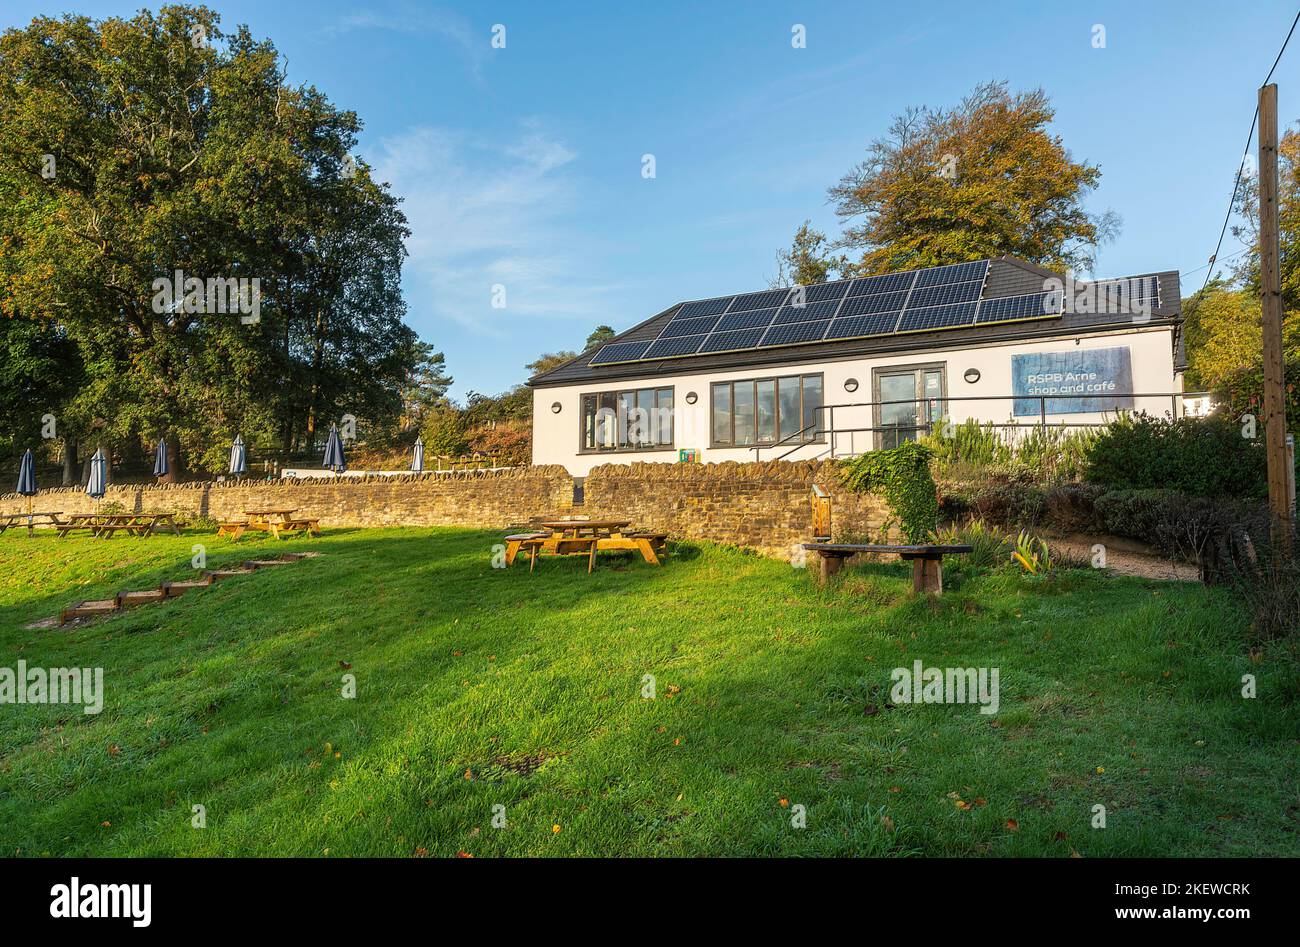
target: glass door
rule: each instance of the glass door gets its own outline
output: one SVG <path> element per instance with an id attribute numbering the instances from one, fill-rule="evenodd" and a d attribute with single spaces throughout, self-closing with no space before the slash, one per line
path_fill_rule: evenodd
<path id="1" fill-rule="evenodd" d="M 906 441 L 915 440 L 942 419 L 944 411 L 944 376 L 943 367 L 933 367 L 879 370 L 875 373 L 876 429 L 876 449 L 891 449 Z"/>

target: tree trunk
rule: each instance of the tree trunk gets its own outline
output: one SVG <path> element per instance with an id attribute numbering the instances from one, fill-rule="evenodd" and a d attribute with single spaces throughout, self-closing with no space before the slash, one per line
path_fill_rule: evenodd
<path id="1" fill-rule="evenodd" d="M 74 485 L 76 481 L 77 454 L 78 446 L 77 440 L 73 437 L 66 435 L 62 438 L 63 446 L 63 464 L 62 485 L 66 487 Z"/>

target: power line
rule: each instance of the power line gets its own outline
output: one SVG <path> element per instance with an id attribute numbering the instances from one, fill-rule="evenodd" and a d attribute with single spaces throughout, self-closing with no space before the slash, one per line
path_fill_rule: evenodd
<path id="1" fill-rule="evenodd" d="M 1231 216 L 1241 182 L 1242 172 L 1250 149 L 1259 115 L 1258 104 L 1253 116 L 1244 150 L 1234 181 L 1234 187 L 1215 250 L 1207 264 L 1209 268 L 1200 293 L 1203 293 L 1214 271 L 1214 265 L 1218 260 L 1218 256 Z M 1267 85 L 1282 57 L 1297 26 L 1300 22 L 1300 13 L 1299 11 L 1273 64 L 1262 85 Z"/>

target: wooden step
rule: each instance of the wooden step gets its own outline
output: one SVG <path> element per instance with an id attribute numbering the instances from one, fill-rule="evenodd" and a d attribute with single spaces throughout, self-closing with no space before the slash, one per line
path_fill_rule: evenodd
<path id="1" fill-rule="evenodd" d="M 109 614 L 118 610 L 118 605 L 115 599 L 108 600 L 95 600 L 78 602 L 62 610 L 60 618 L 60 624 L 66 624 L 75 619 Z"/>
<path id="2" fill-rule="evenodd" d="M 238 576 L 248 575 L 252 573 L 253 569 L 234 568 L 236 569 L 212 570 L 205 570 L 203 574 L 212 578 L 212 580 L 217 581 Z"/>
<path id="3" fill-rule="evenodd" d="M 150 589 L 135 591 L 122 591 L 117 594 L 116 600 L 119 607 L 132 607 L 144 604 L 160 601 L 167 597 L 161 589 Z"/>
<path id="4" fill-rule="evenodd" d="M 172 582 L 168 581 L 160 584 L 159 589 L 167 597 L 176 597 L 192 589 L 209 587 L 213 581 L 210 576 L 204 575 L 200 578 L 195 580 Z"/>

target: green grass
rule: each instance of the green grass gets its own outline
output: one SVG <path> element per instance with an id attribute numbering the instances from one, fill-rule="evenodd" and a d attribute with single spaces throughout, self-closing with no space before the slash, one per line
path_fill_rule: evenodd
<path id="1" fill-rule="evenodd" d="M 98 717 L 68 706 L 0 705 L 0 842 L 6 855 L 663 855 L 1297 855 L 1297 693 L 1293 667 L 1245 655 L 1242 607 L 1223 591 L 1069 571 L 1049 580 L 949 568 L 942 600 L 916 600 L 901 565 L 850 568 L 825 590 L 790 566 L 721 547 L 679 544 L 663 568 L 608 559 L 589 577 L 583 561 L 543 559 L 536 573 L 491 568 L 493 533 L 449 528 L 332 531 L 318 539 L 225 541 L 198 534 L 142 540 L 0 536 L 0 666 L 103 666 L 108 698 Z M 279 550 L 317 548 L 323 556 L 229 581 L 72 630 L 22 628 L 71 602 L 187 575 L 193 542 L 207 545 L 210 567 Z M 919 658 L 932 667 L 1000 667 L 1002 711 L 990 718 L 970 706 L 912 705 L 887 709 L 891 669 Z M 1260 697 L 1242 700 L 1240 677 L 1257 674 Z M 1093 805 L 1107 806 L 1107 828 L 1090 828 Z M 658 698 L 640 697 L 643 675 L 656 675 Z M 357 676 L 357 699 L 340 696 L 345 673 Z M 806 806 L 807 828 L 791 828 L 793 805 Z M 207 828 L 192 828 L 192 805 L 206 807 Z M 492 828 L 495 805 L 505 806 L 506 829 Z"/>

